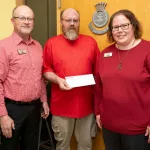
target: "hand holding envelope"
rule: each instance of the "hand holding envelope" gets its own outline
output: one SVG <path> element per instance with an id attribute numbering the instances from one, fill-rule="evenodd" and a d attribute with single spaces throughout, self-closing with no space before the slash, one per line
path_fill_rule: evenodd
<path id="1" fill-rule="evenodd" d="M 57 82 L 61 90 L 71 90 L 72 89 L 67 83 L 65 79 L 58 77 L 57 78 Z"/>
<path id="2" fill-rule="evenodd" d="M 72 87 L 77 87 L 90 85 L 94 85 L 95 84 L 95 80 L 94 79 L 93 74 L 87 74 L 85 75 L 71 76 L 65 77 L 66 81 L 69 86 L 69 87 L 74 88 Z"/>

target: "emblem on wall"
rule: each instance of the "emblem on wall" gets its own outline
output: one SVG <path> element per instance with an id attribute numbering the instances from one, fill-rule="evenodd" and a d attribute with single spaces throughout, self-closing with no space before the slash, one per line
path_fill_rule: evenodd
<path id="1" fill-rule="evenodd" d="M 100 35 L 98 34 L 103 34 L 107 32 L 108 30 L 108 26 L 101 30 L 97 30 L 97 28 L 101 28 L 105 26 L 107 23 L 109 19 L 109 15 L 108 14 L 105 10 L 105 8 L 107 4 L 108 3 L 103 2 L 99 2 L 101 3 L 97 3 L 95 6 L 96 8 L 96 11 L 93 16 L 92 19 L 92 20 L 89 24 L 88 26 L 89 28 L 92 32 L 92 33 L 96 34 Z"/>

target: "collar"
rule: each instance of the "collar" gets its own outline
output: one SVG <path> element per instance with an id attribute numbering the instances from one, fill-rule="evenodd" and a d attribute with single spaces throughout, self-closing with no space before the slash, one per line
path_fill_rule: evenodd
<path id="1" fill-rule="evenodd" d="M 24 43 L 29 45 L 33 43 L 34 45 L 35 43 L 36 42 L 32 39 L 31 35 L 27 44 L 15 31 L 14 31 L 11 36 L 16 45 L 19 45 L 20 43 Z"/>

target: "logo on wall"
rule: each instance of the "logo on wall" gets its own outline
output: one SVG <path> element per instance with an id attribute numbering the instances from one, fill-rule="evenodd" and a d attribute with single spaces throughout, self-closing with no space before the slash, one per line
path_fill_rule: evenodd
<path id="1" fill-rule="evenodd" d="M 98 34 L 103 34 L 107 32 L 108 30 L 108 26 L 106 27 L 102 30 L 98 30 L 94 27 L 101 28 L 104 27 L 107 23 L 109 19 L 109 15 L 108 14 L 105 10 L 105 8 L 107 4 L 108 3 L 102 2 L 100 3 L 98 3 L 94 6 L 96 7 L 96 11 L 93 16 L 92 19 L 92 20 L 89 24 L 88 26 L 89 28 L 92 32 L 92 33 L 96 34 L 100 35 Z M 93 25 L 94 23 L 94 26 Z"/>

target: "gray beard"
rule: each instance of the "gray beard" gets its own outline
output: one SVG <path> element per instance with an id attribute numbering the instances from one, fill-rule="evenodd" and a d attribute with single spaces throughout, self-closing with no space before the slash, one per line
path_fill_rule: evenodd
<path id="1" fill-rule="evenodd" d="M 65 35 L 67 38 L 68 39 L 72 41 L 77 39 L 78 35 L 76 31 L 74 30 L 76 29 L 71 29 L 65 33 Z"/>

